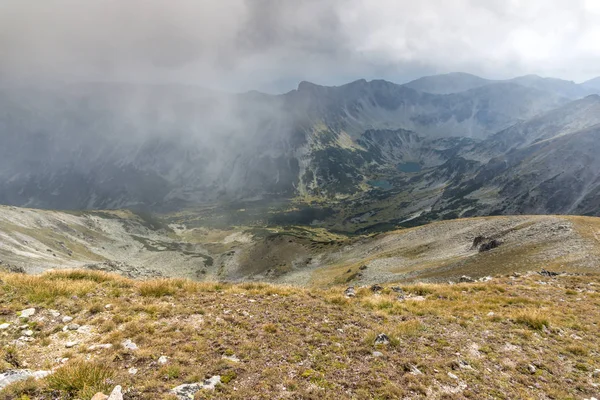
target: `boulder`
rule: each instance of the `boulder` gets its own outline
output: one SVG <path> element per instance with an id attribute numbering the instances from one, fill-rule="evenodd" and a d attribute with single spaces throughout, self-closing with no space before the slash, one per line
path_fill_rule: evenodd
<path id="1" fill-rule="evenodd" d="M 459 280 L 460 283 L 471 283 L 476 282 L 475 279 L 472 278 L 468 276 L 464 275 L 460 277 Z"/>
<path id="2" fill-rule="evenodd" d="M 355 297 L 356 295 L 356 293 L 354 287 L 350 286 L 344 292 L 345 296 L 348 297 Z"/>

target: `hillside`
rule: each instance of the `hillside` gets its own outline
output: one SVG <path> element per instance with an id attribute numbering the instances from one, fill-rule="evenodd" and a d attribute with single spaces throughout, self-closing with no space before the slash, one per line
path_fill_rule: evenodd
<path id="1" fill-rule="evenodd" d="M 110 393 L 117 384 L 123 389 L 124 399 L 206 399 L 340 399 L 443 399 L 590 398 L 600 393 L 599 346 L 600 296 L 598 275 L 576 276 L 572 275 L 548 276 L 534 272 L 519 276 L 497 276 L 484 283 L 399 285 L 380 288 L 357 287 L 355 297 L 344 296 L 345 285 L 324 291 L 250 283 L 238 285 L 171 280 L 134 281 L 100 272 L 66 271 L 34 276 L 0 273 L 2 348 L 0 399 L 90 399 L 97 392 Z M 29 379 L 4 387 L 6 377 L 24 377 L 34 372 L 43 379 Z M 180 398 L 171 392 L 178 387 Z"/>
<path id="2" fill-rule="evenodd" d="M 363 284 L 424 281 L 442 282 L 454 280 L 465 274 L 478 278 L 490 275 L 551 268 L 561 271 L 584 273 L 598 272 L 598 267 L 594 261 L 600 253 L 600 219 L 592 217 L 558 216 L 528 216 L 494 217 L 450 220 L 378 234 L 349 235 L 313 226 L 274 225 L 213 227 L 194 211 L 191 215 L 177 214 L 152 217 L 127 211 L 81 212 L 71 213 L 0 206 L 0 267 L 10 270 L 39 273 L 49 269 L 82 268 L 115 272 L 134 278 L 163 276 L 188 278 L 204 281 L 262 281 L 321 287 L 346 283 Z M 480 251 L 480 243 L 473 244 L 478 236 L 483 242 L 498 241 L 502 245 L 490 251 Z"/>

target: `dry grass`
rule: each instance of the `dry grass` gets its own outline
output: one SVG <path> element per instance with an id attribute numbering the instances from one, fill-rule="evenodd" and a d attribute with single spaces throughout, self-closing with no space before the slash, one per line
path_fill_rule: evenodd
<path id="1" fill-rule="evenodd" d="M 91 398 L 96 392 L 109 391 L 111 385 L 109 379 L 115 374 L 108 366 L 84 361 L 75 361 L 68 364 L 58 369 L 52 374 L 46 378 L 46 382 L 49 388 L 60 392 L 65 396 L 77 396 L 84 399 Z"/>
<path id="2" fill-rule="evenodd" d="M 379 295 L 359 287 L 355 298 L 345 298 L 342 287 L 320 290 L 256 283 L 239 284 L 205 283 L 165 279 L 136 282 L 115 275 L 84 271 L 62 271 L 36 276 L 0 274 L 0 322 L 22 323 L 16 314 L 26 307 L 36 307 L 36 315 L 26 322 L 34 332 L 34 340 L 17 347 L 5 346 L 20 337 L 20 330 L 10 329 L 1 338 L 3 368 L 48 369 L 58 367 L 57 359 L 67 356 L 71 360 L 47 380 L 21 382 L 0 392 L 0 399 L 90 398 L 98 390 L 107 391 L 117 383 L 125 387 L 127 400 L 173 399 L 168 390 L 180 384 L 200 381 L 219 374 L 224 384 L 199 396 L 206 399 L 284 398 L 297 399 L 494 398 L 588 398 L 597 393 L 598 379 L 590 377 L 600 355 L 600 336 L 596 324 L 600 317 L 599 276 L 495 278 L 492 282 L 454 285 L 438 284 L 401 285 L 408 299 L 402 302 L 388 284 Z M 75 322 L 92 327 L 90 336 L 62 330 L 64 324 L 49 314 L 50 307 L 75 318 Z M 375 337 L 384 332 L 390 339 L 389 345 L 374 345 Z M 125 350 L 121 344 L 127 338 L 139 346 L 137 351 Z M 111 349 L 88 350 L 89 344 L 112 343 Z M 66 350 L 63 343 L 76 337 L 82 345 Z M 156 362 L 163 355 L 169 358 L 164 366 Z M 536 374 L 529 373 L 529 364 L 536 365 Z M 133 367 L 139 370 L 135 376 L 126 372 Z M 240 359 L 237 363 L 223 356 Z M 449 378 L 449 372 L 460 379 Z M 59 289 L 46 289 L 57 284 Z"/>

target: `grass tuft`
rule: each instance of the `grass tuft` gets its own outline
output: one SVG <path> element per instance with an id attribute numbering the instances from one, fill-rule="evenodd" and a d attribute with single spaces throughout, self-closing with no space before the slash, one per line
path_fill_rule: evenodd
<path id="1" fill-rule="evenodd" d="M 113 371 L 108 366 L 96 363 L 81 361 L 77 361 L 68 364 L 58 369 L 51 375 L 45 379 L 50 389 L 56 390 L 71 397 L 76 396 L 83 398 L 89 398 L 98 392 L 106 392 L 110 390 L 111 386 L 109 382 L 113 375 Z"/>
<path id="2" fill-rule="evenodd" d="M 141 282 L 138 287 L 141 295 L 145 297 L 157 297 L 155 298 L 166 296 L 173 295 L 177 292 L 177 288 L 176 283 L 169 279 L 157 279 L 155 280 Z"/>
<path id="3" fill-rule="evenodd" d="M 530 309 L 521 311 L 517 314 L 515 318 L 515 322 L 526 326 L 534 330 L 543 331 L 544 327 L 548 328 L 550 326 L 550 322 L 547 316 L 541 310 L 537 309 Z"/>

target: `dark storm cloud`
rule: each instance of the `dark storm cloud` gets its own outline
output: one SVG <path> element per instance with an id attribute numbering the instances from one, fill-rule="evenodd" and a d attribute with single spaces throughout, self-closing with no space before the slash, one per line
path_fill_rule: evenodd
<path id="1" fill-rule="evenodd" d="M 536 73 L 572 79 L 584 79 L 598 74 L 600 29 L 600 10 L 595 0 L 434 0 L 419 2 L 404 0 L 304 0 L 287 1 L 267 0 L 46 0 L 42 1 L 0 0 L 0 73 L 5 79 L 118 80 L 191 83 L 233 90 L 261 89 L 278 90 L 290 87 L 299 79 L 335 84 L 362 77 L 371 78 L 381 77 L 398 81 L 427 73 L 465 70 L 493 77 L 503 77 L 525 73 Z"/>

